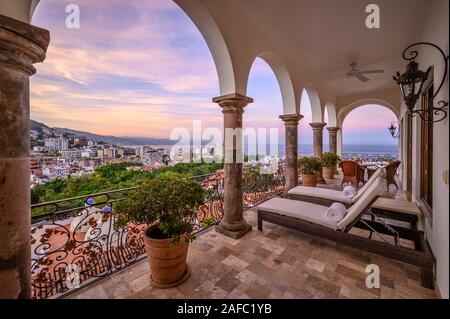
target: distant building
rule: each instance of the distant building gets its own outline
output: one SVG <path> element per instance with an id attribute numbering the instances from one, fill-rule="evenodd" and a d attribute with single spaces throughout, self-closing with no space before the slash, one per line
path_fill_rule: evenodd
<path id="1" fill-rule="evenodd" d="M 151 151 L 148 151 L 142 154 L 141 156 L 141 160 L 144 165 L 144 166 L 148 166 L 161 165 L 163 162 L 164 153 L 157 150 L 152 149 Z"/>
<path id="2" fill-rule="evenodd" d="M 45 167 L 58 164 L 57 163 L 57 159 L 54 157 L 35 156 L 31 156 L 30 163 L 30 168 L 31 174 L 38 176 L 42 176 L 43 175 L 42 171 Z"/>
<path id="3" fill-rule="evenodd" d="M 118 156 L 118 153 L 116 148 L 107 148 L 102 151 L 104 151 L 103 154 L 104 157 L 115 158 L 119 157 Z"/>
<path id="4" fill-rule="evenodd" d="M 83 150 L 66 150 L 64 151 L 60 151 L 61 155 L 61 157 L 68 159 L 77 159 L 82 157 Z"/>
<path id="5" fill-rule="evenodd" d="M 148 152 L 152 152 L 156 149 L 150 146 L 139 146 L 137 147 L 136 148 L 136 155 L 142 157 L 143 155 L 144 154 Z"/>
<path id="6" fill-rule="evenodd" d="M 46 149 L 46 150 L 53 151 L 61 151 L 68 150 L 69 148 L 69 141 L 67 138 L 61 137 L 57 137 L 55 138 L 48 138 L 44 139 L 44 145 Z"/>
<path id="7" fill-rule="evenodd" d="M 79 161 L 78 165 L 83 168 L 90 168 L 94 169 L 102 165 L 103 164 L 103 160 L 101 158 L 97 157 L 94 157 L 90 158 L 83 158 Z"/>
<path id="8" fill-rule="evenodd" d="M 81 152 L 81 157 L 83 158 L 87 158 L 96 157 L 97 155 L 97 151 L 86 149 Z"/>
<path id="9" fill-rule="evenodd" d="M 136 149 L 134 148 L 128 147 L 124 147 L 123 150 L 124 151 L 123 155 L 126 156 L 135 156 L 136 154 Z"/>
<path id="10" fill-rule="evenodd" d="M 74 138 L 74 145 L 78 145 L 83 147 L 88 146 L 89 139 L 86 137 L 78 137 Z"/>
<path id="11" fill-rule="evenodd" d="M 45 147 L 43 146 L 34 146 L 33 149 L 34 152 L 41 152 L 45 151 Z"/>

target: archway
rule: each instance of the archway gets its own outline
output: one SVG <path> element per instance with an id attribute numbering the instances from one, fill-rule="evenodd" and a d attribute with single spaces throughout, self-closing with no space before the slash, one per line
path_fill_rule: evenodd
<path id="1" fill-rule="evenodd" d="M 300 106 L 300 112 L 303 116 L 303 117 L 299 124 L 299 156 L 309 156 L 313 154 L 312 144 L 312 140 L 313 136 L 312 129 L 310 125 L 313 121 L 312 111 L 312 107 L 310 99 L 308 93 L 304 88 L 301 95 Z"/>
<path id="2" fill-rule="evenodd" d="M 180 127 L 192 130 L 192 120 L 202 120 L 202 128 L 222 126 L 221 108 L 211 102 L 211 98 L 225 92 L 234 91 L 234 77 L 229 73 L 232 68 L 225 49 L 220 43 L 220 36 L 210 27 L 207 35 L 201 33 L 184 11 L 171 1 L 138 1 L 139 6 L 116 2 L 112 4 L 83 0 L 78 2 L 82 19 L 80 29 L 69 29 L 64 27 L 66 4 L 43 1 L 37 6 L 33 19 L 33 23 L 51 31 L 52 37 L 45 64 L 37 65 L 38 73 L 31 78 L 31 117 L 50 126 L 63 127 L 105 135 L 124 136 L 142 136 L 168 139 L 173 127 Z M 212 45 L 204 39 L 209 37 L 219 43 Z M 222 69 L 218 80 L 215 67 Z"/>
<path id="3" fill-rule="evenodd" d="M 397 121 L 397 115 L 389 108 L 384 105 L 374 104 L 364 104 L 354 108 L 341 118 L 341 128 L 343 145 L 342 146 L 342 158 L 351 158 L 358 157 L 364 160 L 373 161 L 390 158 L 398 158 L 398 140 L 393 137 L 387 129 L 391 123 Z"/>
<path id="4" fill-rule="evenodd" d="M 254 97 L 254 103 L 248 105 L 245 109 L 243 125 L 245 129 L 256 131 L 259 129 L 265 130 L 266 143 L 260 143 L 270 146 L 264 150 L 257 149 L 258 154 L 272 154 L 274 150 L 273 148 L 276 147 L 276 153 L 280 155 L 284 155 L 284 147 L 277 147 L 284 144 L 284 131 L 283 122 L 279 119 L 279 115 L 283 114 L 283 106 L 286 99 L 283 99 L 283 95 L 280 86 L 280 82 L 270 64 L 263 58 L 256 58 L 252 66 L 249 74 L 247 91 L 249 96 Z M 277 141 L 270 141 L 269 129 L 276 129 L 278 133 Z M 249 151 L 248 144 L 248 137 L 247 137 L 245 150 Z M 271 145 L 273 142 L 277 145 Z M 272 146 L 272 151 L 269 150 Z"/>

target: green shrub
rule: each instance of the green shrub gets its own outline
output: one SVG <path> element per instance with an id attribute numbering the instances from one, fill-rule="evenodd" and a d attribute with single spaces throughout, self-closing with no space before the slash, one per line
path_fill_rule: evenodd
<path id="1" fill-rule="evenodd" d="M 207 228 L 211 227 L 212 226 L 216 223 L 215 219 L 211 216 L 208 216 L 204 218 L 201 223 L 201 226 L 206 229 Z"/>
<path id="2" fill-rule="evenodd" d="M 300 171 L 301 174 L 315 174 L 320 173 L 320 172 L 322 168 L 322 163 L 319 158 L 315 157 L 302 157 L 298 159 L 298 167 Z"/>
<path id="3" fill-rule="evenodd" d="M 190 241 L 193 237 L 193 223 L 196 217 L 197 209 L 205 202 L 205 192 L 197 182 L 177 173 L 167 172 L 158 175 L 151 179 L 145 181 L 137 188 L 131 191 L 127 198 L 117 203 L 115 210 L 117 217 L 116 228 L 123 227 L 129 223 L 151 225 L 159 221 L 158 227 L 146 234 L 153 238 L 166 239 L 173 238 L 174 242 L 178 242 L 181 235 L 187 234 Z"/>
<path id="4" fill-rule="evenodd" d="M 323 166 L 326 167 L 335 167 L 340 160 L 339 156 L 336 154 L 331 152 L 327 152 L 323 154 Z"/>

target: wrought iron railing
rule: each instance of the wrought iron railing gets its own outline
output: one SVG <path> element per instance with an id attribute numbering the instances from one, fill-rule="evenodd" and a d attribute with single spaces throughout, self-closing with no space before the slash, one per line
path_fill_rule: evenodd
<path id="1" fill-rule="evenodd" d="M 118 229 L 114 227 L 116 217 L 114 213 L 114 204 L 124 199 L 133 187 L 32 205 L 31 250 L 31 269 L 32 297 L 38 299 L 62 297 L 128 266 L 146 257 L 144 248 L 143 237 L 146 225 L 131 225 Z M 248 167 L 244 169 L 243 180 L 244 189 L 243 198 L 243 209 L 250 208 L 282 192 L 284 181 L 283 165 L 280 165 L 276 170 L 260 175 L 260 167 Z M 194 177 L 207 191 L 207 201 L 198 211 L 195 226 L 197 233 L 219 222 L 223 215 L 223 174 L 218 173 Z M 72 275 L 75 270 L 77 282 Z"/>
<path id="2" fill-rule="evenodd" d="M 259 165 L 251 167 L 246 167 L 243 171 L 243 206 L 244 210 L 249 209 L 279 194 L 283 191 L 285 178 L 284 167 L 284 162 L 280 162 L 274 167 L 270 167 Z"/>

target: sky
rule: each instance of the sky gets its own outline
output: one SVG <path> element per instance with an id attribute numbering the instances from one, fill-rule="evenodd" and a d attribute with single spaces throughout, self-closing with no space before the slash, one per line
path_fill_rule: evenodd
<path id="1" fill-rule="evenodd" d="M 53 127 L 63 127 L 95 133 L 119 136 L 141 136 L 159 138 L 169 138 L 171 130 L 176 127 L 192 128 L 192 120 L 202 120 L 202 127 L 222 127 L 222 110 L 210 99 L 219 95 L 219 84 L 213 60 L 205 41 L 193 23 L 172 0 L 73 0 L 69 2 L 58 0 L 40 1 L 31 23 L 51 31 L 51 40 L 45 62 L 36 65 L 37 73 L 31 79 L 31 118 Z M 253 98 L 255 102 L 246 107 L 244 115 L 244 127 L 264 128 L 278 128 L 281 141 L 284 136 L 283 122 L 277 117 L 282 113 L 282 103 L 280 90 L 273 72 L 263 60 L 256 59 L 251 69 L 247 95 Z M 395 118 L 394 114 L 384 107 L 371 105 L 359 108 L 350 113 L 344 123 L 343 137 L 346 144 L 392 144 L 396 142 L 389 134 L 386 128 Z M 305 117 L 300 121 L 299 134 L 300 144 L 312 144 L 311 112 L 307 94 L 303 95 L 300 112 Z M 80 9 L 80 29 L 66 29 L 66 6 L 70 3 L 78 4 Z M 328 143 L 328 134 L 324 133 L 324 144 Z"/>

